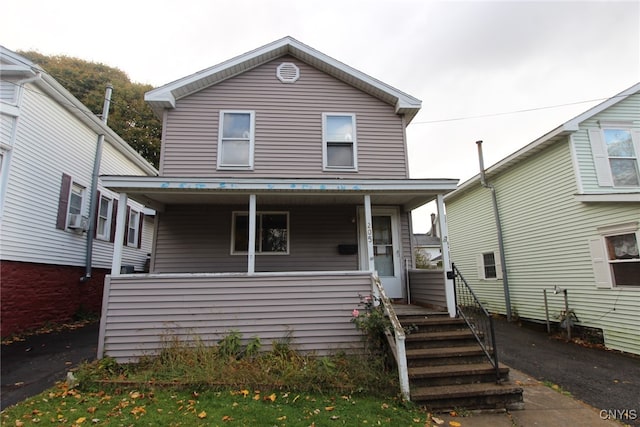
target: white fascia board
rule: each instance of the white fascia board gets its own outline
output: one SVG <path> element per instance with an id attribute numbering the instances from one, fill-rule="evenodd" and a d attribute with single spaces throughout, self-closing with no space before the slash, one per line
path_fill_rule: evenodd
<path id="1" fill-rule="evenodd" d="M 321 179 L 315 180 L 293 179 L 248 179 L 194 178 L 115 176 L 101 176 L 102 184 L 106 187 L 116 190 L 123 189 L 132 191 L 139 190 L 174 191 L 214 191 L 245 192 L 249 191 L 270 192 L 354 192 L 362 193 L 373 192 L 405 192 L 426 191 L 444 193 L 452 191 L 456 188 L 458 180 L 454 179 L 417 179 L 395 180 L 363 180 Z"/>
<path id="2" fill-rule="evenodd" d="M 313 65 L 315 61 L 322 63 L 322 70 L 337 77 L 342 73 L 361 81 L 365 87 L 369 87 L 371 92 L 380 91 L 396 100 L 396 112 L 407 109 L 409 118 L 413 118 L 421 107 L 421 101 L 341 62 L 334 59 L 302 43 L 291 37 L 285 37 L 241 55 L 231 59 L 147 92 L 144 99 L 152 105 L 158 115 L 161 108 L 175 108 L 175 101 L 205 87 L 198 84 L 218 74 L 219 78 L 214 78 L 207 85 L 219 82 L 256 67 L 282 55 L 289 54 Z M 193 84 L 193 89 L 184 89 Z"/>

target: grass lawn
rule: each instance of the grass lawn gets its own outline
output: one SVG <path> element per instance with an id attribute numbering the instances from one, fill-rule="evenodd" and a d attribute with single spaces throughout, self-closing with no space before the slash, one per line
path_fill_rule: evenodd
<path id="1" fill-rule="evenodd" d="M 420 426 L 431 425 L 429 415 L 425 412 L 392 398 L 385 399 L 368 396 L 361 396 L 244 389 L 239 390 L 191 392 L 184 390 L 156 389 L 142 392 L 131 388 L 115 389 L 111 391 L 84 392 L 67 388 L 64 383 L 2 412 L 2 426 L 58 425 L 63 426 L 279 426 L 335 426 L 339 425 L 358 426 Z"/>
<path id="2" fill-rule="evenodd" d="M 379 426 L 432 426 L 430 414 L 400 399 L 397 374 L 380 352 L 357 356 L 339 355 L 317 357 L 299 354 L 291 349 L 287 341 L 273 344 L 271 351 L 261 351 L 261 344 L 255 339 L 243 345 L 239 334 L 232 332 L 217 344 L 210 347 L 197 340 L 188 344 L 173 340 L 157 355 L 129 365 L 119 364 L 109 358 L 83 365 L 74 372 L 75 378 L 4 410 L 0 415 L 2 426 L 56 425 L 61 426 L 316 426 Z"/>

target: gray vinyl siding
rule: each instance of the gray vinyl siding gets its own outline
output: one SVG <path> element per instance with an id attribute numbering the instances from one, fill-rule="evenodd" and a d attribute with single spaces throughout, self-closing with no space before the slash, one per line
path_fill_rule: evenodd
<path id="1" fill-rule="evenodd" d="M 640 130 L 640 94 L 634 94 L 604 111 L 580 124 L 580 130 L 572 135 L 573 144 L 578 165 L 579 176 L 581 180 L 583 193 L 600 193 L 604 191 L 608 193 L 623 192 L 627 192 L 631 189 L 623 187 L 599 187 L 588 131 L 590 129 L 600 129 L 600 121 L 611 122 L 619 121 L 632 123 L 636 131 Z M 640 152 L 635 154 L 640 157 Z"/>
<path id="2" fill-rule="evenodd" d="M 201 340 L 208 345 L 213 345 L 233 330 L 242 334 L 244 343 L 257 336 L 267 351 L 274 342 L 291 339 L 290 344 L 294 350 L 321 355 L 337 351 L 360 352 L 363 345 L 362 336 L 350 321 L 352 311 L 360 302 L 359 296 L 371 293 L 371 277 L 366 273 L 341 273 L 332 274 L 261 274 L 252 276 L 242 275 L 146 275 L 107 277 L 100 330 L 98 357 L 109 356 L 120 362 L 134 361 L 141 356 L 158 353 L 168 338 L 188 343 Z"/>
<path id="3" fill-rule="evenodd" d="M 192 272 L 247 272 L 247 255 L 230 255 L 232 215 L 232 211 L 247 211 L 247 205 L 239 206 L 204 205 L 171 205 L 163 212 L 158 214 L 158 226 L 154 256 L 154 272 L 159 273 Z M 282 211 L 289 212 L 290 255 L 256 255 L 256 271 L 297 271 L 358 270 L 358 255 L 339 255 L 338 244 L 357 244 L 357 234 L 356 207 L 339 205 L 321 206 L 313 206 L 258 206 L 258 211 Z"/>
<path id="4" fill-rule="evenodd" d="M 417 269 L 411 269 L 409 275 L 411 304 L 417 304 L 440 308 L 446 311 L 447 306 L 446 302 L 444 270 Z"/>
<path id="5" fill-rule="evenodd" d="M 567 289 L 570 308 L 574 309 L 582 326 L 600 328 L 604 331 L 605 343 L 610 348 L 640 354 L 640 288 L 596 288 L 593 266 L 589 250 L 589 239 L 598 235 L 597 227 L 640 221 L 640 210 L 637 203 L 582 203 L 575 200 L 577 189 L 568 140 L 562 140 L 489 180 L 496 190 L 502 223 L 512 310 L 516 316 L 543 322 L 545 318 L 543 289 L 552 289 L 556 285 Z M 478 185 L 464 193 L 446 199 L 452 259 L 490 311 L 505 313 L 503 280 L 479 280 L 476 257 L 484 251 L 493 250 L 499 255 L 490 191 Z M 559 295 L 549 297 L 549 311 L 553 321 L 563 307 L 563 298 Z"/>
<path id="6" fill-rule="evenodd" d="M 354 172 L 323 172 L 322 153 L 322 112 L 356 113 L 357 132 L 358 178 L 408 178 L 407 164 L 402 117 L 396 114 L 393 107 L 294 58 L 284 57 L 178 100 L 175 109 L 168 110 L 165 117 L 160 174 L 166 176 L 214 177 L 218 176 L 319 178 L 352 177 Z M 216 171 L 219 111 L 229 109 L 255 111 L 255 158 L 253 171 Z M 284 61 L 293 62 L 300 68 L 300 78 L 295 84 L 283 84 L 275 77 L 276 67 Z"/>

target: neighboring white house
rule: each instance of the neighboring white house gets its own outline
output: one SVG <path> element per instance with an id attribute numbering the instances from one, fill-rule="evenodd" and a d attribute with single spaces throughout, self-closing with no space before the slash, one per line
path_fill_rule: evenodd
<path id="1" fill-rule="evenodd" d="M 45 71 L 24 57 L 0 46 L 0 219 L 1 243 L 0 248 L 2 307 L 2 337 L 47 323 L 67 321 L 78 311 L 100 311 L 104 274 L 111 266 L 118 194 L 106 189 L 98 181 L 96 197 L 92 202 L 91 192 L 99 135 L 104 135 L 98 174 L 157 175 L 157 170 L 136 152 Z M 132 199 L 127 206 L 129 219 L 122 263 L 142 272 L 152 244 L 154 213 Z M 91 237 L 87 231 L 90 227 L 96 231 Z M 94 216 L 93 228 L 87 221 Z"/>
<path id="2" fill-rule="evenodd" d="M 564 311 L 564 292 L 554 293 L 554 289 L 566 290 L 569 309 L 575 313 L 577 325 L 601 330 L 607 347 L 640 355 L 640 256 L 638 252 L 640 235 L 640 87 L 639 83 L 569 121 L 487 169 L 485 187 L 478 175 L 464 183 L 446 197 L 452 260 L 491 312 L 507 313 L 506 300 L 510 300 L 512 315 L 544 323 L 546 317 L 543 289 L 547 289 L 550 320 L 559 321 Z M 491 192 L 495 191 L 503 238 L 504 264 L 502 260 Z"/>

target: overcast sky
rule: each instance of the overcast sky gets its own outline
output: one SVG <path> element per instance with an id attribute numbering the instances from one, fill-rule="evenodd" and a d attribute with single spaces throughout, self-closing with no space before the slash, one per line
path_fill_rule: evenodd
<path id="1" fill-rule="evenodd" d="M 462 183 L 479 172 L 475 140 L 482 140 L 487 167 L 591 107 L 640 81 L 640 1 L 510 1 L 342 0 L 338 1 L 206 0 L 114 0 L 91 2 L 84 0 L 22 0 L 1 3 L 0 44 L 12 50 L 35 50 L 48 55 L 69 55 L 123 69 L 133 81 L 160 86 L 288 35 L 330 56 L 422 100 L 422 109 L 407 130 L 411 178 L 457 178 Z M 429 207 L 414 220 L 416 232 L 427 232 Z"/>

